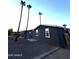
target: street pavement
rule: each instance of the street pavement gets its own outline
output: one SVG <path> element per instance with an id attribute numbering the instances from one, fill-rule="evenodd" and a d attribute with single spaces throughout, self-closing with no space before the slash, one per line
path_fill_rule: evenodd
<path id="1" fill-rule="evenodd" d="M 8 40 L 8 59 L 34 59 L 34 58 L 37 58 L 38 59 L 37 57 L 41 56 L 42 55 L 42 57 L 39 58 L 39 59 L 69 59 L 70 56 L 70 51 L 68 49 L 63 49 L 62 47 L 61 49 L 57 50 L 56 52 L 52 52 L 52 51 L 57 48 L 57 46 L 54 46 L 44 41 L 36 41 L 36 40 L 31 40 L 29 39 L 29 40 L 21 39 L 16 42 L 13 39 L 11 41 L 10 39 Z M 50 54 L 49 51 L 51 51 Z M 47 53 L 48 55 L 46 55 Z M 51 53 L 52 52 L 52 53 Z M 49 53 L 49 54 L 48 53 Z M 46 56 L 45 55 L 46 55 Z M 44 56 L 44 57 L 43 57 Z"/>
<path id="2" fill-rule="evenodd" d="M 31 59 L 35 58 L 35 57 L 40 55 L 53 49 L 57 47 L 55 46 L 53 46 L 49 44 L 44 42 L 45 41 L 41 42 L 39 41 L 31 42 L 27 40 L 20 40 L 19 42 L 19 39 L 16 43 L 14 40 L 9 40 L 8 43 L 8 54 L 9 54 L 8 58 L 11 59 Z M 17 56 L 14 54 L 18 54 L 22 56 Z"/>
<path id="3" fill-rule="evenodd" d="M 43 59 L 70 59 L 70 50 L 68 49 L 62 49 L 62 48 L 56 51 L 57 52 L 52 53 L 47 56 L 42 58 Z"/>

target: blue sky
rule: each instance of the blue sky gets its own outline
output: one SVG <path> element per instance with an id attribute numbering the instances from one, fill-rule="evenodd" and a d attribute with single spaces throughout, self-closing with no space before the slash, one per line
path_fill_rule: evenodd
<path id="1" fill-rule="evenodd" d="M 31 4 L 32 5 L 31 12 L 30 12 L 32 15 L 30 17 L 33 15 L 38 15 L 38 13 L 39 11 L 43 13 L 43 15 L 41 16 L 43 16 L 42 20 L 42 24 L 49 24 L 53 25 L 53 24 L 61 26 L 64 24 L 67 24 L 69 28 L 70 14 L 70 0 L 22 0 L 26 2 L 26 5 Z M 20 0 L 12 0 L 8 1 L 11 2 L 9 3 L 16 7 L 20 6 Z M 28 8 L 26 6 L 23 8 Z M 27 11 L 22 11 L 26 13 Z M 32 19 L 35 21 L 33 18 Z M 19 23 L 19 18 L 18 21 Z M 20 12 L 19 11 L 19 13 L 20 13 Z M 27 15 L 28 14 L 26 14 L 26 15 Z M 26 17 L 26 19 L 27 19 L 27 18 Z M 30 22 L 30 24 L 31 24 L 31 23 Z"/>

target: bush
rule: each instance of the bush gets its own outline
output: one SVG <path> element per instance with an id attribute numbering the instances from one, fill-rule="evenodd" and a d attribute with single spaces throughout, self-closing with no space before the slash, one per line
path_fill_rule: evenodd
<path id="1" fill-rule="evenodd" d="M 13 31 L 12 27 L 11 29 L 8 29 L 8 35 L 12 35 L 11 34 Z"/>

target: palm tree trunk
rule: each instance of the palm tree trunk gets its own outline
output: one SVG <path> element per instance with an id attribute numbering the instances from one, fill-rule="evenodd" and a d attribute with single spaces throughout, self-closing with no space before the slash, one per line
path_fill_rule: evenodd
<path id="1" fill-rule="evenodd" d="M 41 15 L 39 15 L 40 17 L 40 26 L 41 24 Z"/>
<path id="2" fill-rule="evenodd" d="M 21 22 L 22 14 L 23 9 L 23 5 L 21 5 L 21 11 L 19 23 L 17 32 L 15 41 L 17 41 L 17 40 L 19 36 L 19 31 Z"/>
<path id="3" fill-rule="evenodd" d="M 28 15 L 27 22 L 26 29 L 25 40 L 27 37 L 27 32 L 29 21 L 29 20 L 30 8 L 28 8 Z"/>
<path id="4" fill-rule="evenodd" d="M 19 22 L 18 31 L 19 32 L 21 22 L 22 14 L 23 9 L 23 5 L 22 4 L 21 9 L 20 20 Z"/>

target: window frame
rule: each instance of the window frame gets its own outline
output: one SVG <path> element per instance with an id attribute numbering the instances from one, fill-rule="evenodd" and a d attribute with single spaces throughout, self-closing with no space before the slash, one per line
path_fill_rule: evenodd
<path id="1" fill-rule="evenodd" d="M 45 38 L 50 38 L 50 32 L 49 28 L 45 28 Z"/>
<path id="2" fill-rule="evenodd" d="M 35 36 L 38 36 L 38 31 L 39 33 L 38 28 L 35 32 Z"/>

